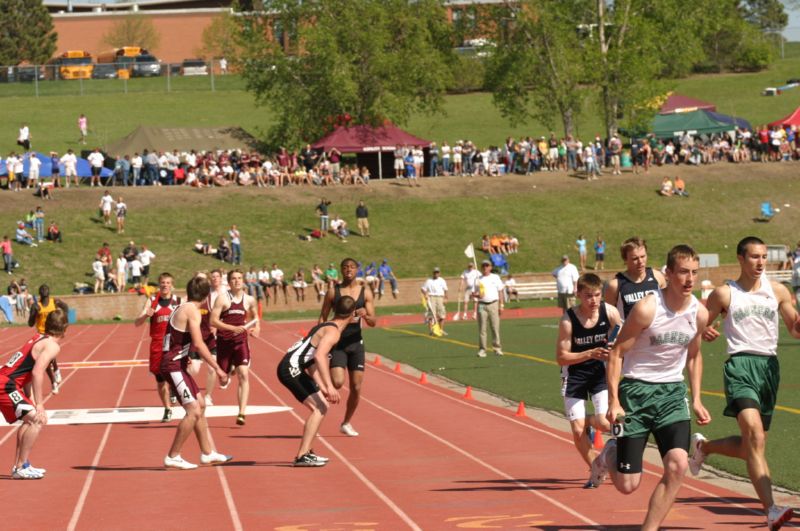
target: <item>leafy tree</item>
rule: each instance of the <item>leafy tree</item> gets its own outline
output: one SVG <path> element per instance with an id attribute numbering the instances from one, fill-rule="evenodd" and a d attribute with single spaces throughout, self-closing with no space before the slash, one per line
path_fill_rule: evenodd
<path id="1" fill-rule="evenodd" d="M 152 52 L 158 49 L 161 37 L 152 20 L 140 14 L 133 14 L 124 16 L 114 24 L 102 38 L 102 42 L 110 47 L 115 48 L 126 46 L 140 46 Z"/>
<path id="2" fill-rule="evenodd" d="M 21 62 L 26 61 L 35 64 L 42 64 L 52 57 L 56 49 L 57 34 L 55 33 L 51 17 L 47 9 L 40 0 L 1 0 L 0 5 L 0 64 L 7 65 L 15 65 Z"/>
<path id="3" fill-rule="evenodd" d="M 788 25 L 788 15 L 785 10 L 783 3 L 779 0 L 744 0 L 742 7 L 745 19 L 758 28 L 763 31 L 780 32 Z"/>
<path id="4" fill-rule="evenodd" d="M 354 124 L 378 124 L 387 119 L 403 125 L 415 111 L 433 112 L 440 110 L 443 92 L 450 74 L 449 65 L 452 43 L 448 35 L 450 30 L 441 3 L 435 0 L 326 0 L 322 1 L 264 0 L 263 11 L 244 13 L 236 17 L 240 29 L 237 33 L 238 42 L 242 49 L 241 64 L 246 86 L 255 95 L 257 103 L 271 106 L 276 111 L 277 120 L 270 130 L 268 141 L 273 145 L 295 145 L 315 139 L 331 129 L 337 121 Z"/>
<path id="5" fill-rule="evenodd" d="M 241 52 L 240 48 L 236 41 L 236 33 L 238 30 L 238 26 L 232 15 L 226 13 L 213 19 L 211 24 L 205 28 L 201 37 L 202 46 L 195 53 L 200 57 L 210 58 L 219 57 L 224 57 L 231 62 L 236 62 Z"/>

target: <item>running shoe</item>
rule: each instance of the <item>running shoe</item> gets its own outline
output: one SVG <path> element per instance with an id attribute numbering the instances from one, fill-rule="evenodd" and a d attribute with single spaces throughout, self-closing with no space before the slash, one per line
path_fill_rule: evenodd
<path id="1" fill-rule="evenodd" d="M 206 406 L 213 406 L 214 404 L 211 396 L 210 395 L 206 395 L 205 398 L 205 402 Z"/>
<path id="2" fill-rule="evenodd" d="M 768 510 L 767 518 L 768 528 L 771 531 L 777 531 L 794 516 L 793 508 L 774 505 Z"/>
<path id="3" fill-rule="evenodd" d="M 237 416 L 236 423 L 236 424 L 241 426 L 245 425 L 246 422 L 244 414 L 240 414 Z"/>
<path id="4" fill-rule="evenodd" d="M 316 459 L 318 458 L 309 452 L 301 456 L 296 458 L 293 463 L 293 466 L 298 467 L 319 467 L 324 466 L 326 462 Z"/>
<path id="5" fill-rule="evenodd" d="M 582 488 L 585 489 L 592 489 L 597 488 L 597 486 L 593 484 L 591 479 L 589 479 L 583 486 Z"/>
<path id="6" fill-rule="evenodd" d="M 310 449 L 307 453 L 307 455 L 309 455 L 313 458 L 323 463 L 327 463 L 329 460 L 329 458 L 317 455 L 314 453 L 313 449 Z"/>
<path id="7" fill-rule="evenodd" d="M 176 404 L 177 402 L 177 397 L 173 394 L 171 392 L 170 397 L 170 403 L 172 404 Z"/>
<path id="8" fill-rule="evenodd" d="M 23 465 L 23 467 L 17 468 L 12 468 L 12 478 L 15 479 L 29 480 L 30 479 L 42 479 L 44 476 L 40 473 L 28 465 L 28 466 Z"/>
<path id="9" fill-rule="evenodd" d="M 340 432 L 346 435 L 351 437 L 355 437 L 359 435 L 360 434 L 356 431 L 354 429 L 350 423 L 343 423 L 340 427 Z"/>
<path id="10" fill-rule="evenodd" d="M 46 473 L 46 469 L 42 468 L 38 468 L 31 465 L 29 461 L 26 461 L 23 465 L 24 467 L 28 467 L 44 476 Z"/>
<path id="11" fill-rule="evenodd" d="M 60 369 L 57 369 L 54 373 L 54 378 L 55 382 L 60 384 L 62 381 L 62 377 Z"/>
<path id="12" fill-rule="evenodd" d="M 487 355 L 485 350 L 484 349 L 480 349 L 477 354 L 478 357 L 485 358 Z"/>
<path id="13" fill-rule="evenodd" d="M 593 461 L 591 467 L 591 471 L 590 482 L 596 487 L 602 484 L 605 480 L 608 474 L 607 457 L 612 448 L 616 447 L 616 439 L 612 439 L 608 441 L 603 449 Z"/>
<path id="14" fill-rule="evenodd" d="M 162 416 L 161 422 L 165 423 L 170 421 L 172 418 L 172 409 L 170 408 L 165 408 L 163 418 Z"/>
<path id="15" fill-rule="evenodd" d="M 59 394 L 60 390 L 60 389 L 59 385 L 57 381 L 54 381 L 52 384 L 52 394 L 57 395 Z"/>
<path id="16" fill-rule="evenodd" d="M 164 466 L 168 468 L 174 468 L 184 470 L 189 470 L 193 469 L 198 468 L 198 465 L 190 463 L 186 461 L 179 455 L 171 458 L 168 454 L 164 459 Z"/>
<path id="17" fill-rule="evenodd" d="M 691 438 L 691 445 L 693 452 L 688 462 L 690 471 L 694 477 L 698 475 L 707 456 L 701 449 L 702 443 L 708 440 L 699 432 L 693 434 Z"/>
<path id="18" fill-rule="evenodd" d="M 212 453 L 206 454 L 201 454 L 200 459 L 201 463 L 205 465 L 225 463 L 232 460 L 234 456 L 222 454 L 215 451 L 210 452 Z"/>
<path id="19" fill-rule="evenodd" d="M 495 355 L 498 356 L 504 356 L 504 355 L 503 351 L 499 348 L 495 348 L 494 351 Z"/>

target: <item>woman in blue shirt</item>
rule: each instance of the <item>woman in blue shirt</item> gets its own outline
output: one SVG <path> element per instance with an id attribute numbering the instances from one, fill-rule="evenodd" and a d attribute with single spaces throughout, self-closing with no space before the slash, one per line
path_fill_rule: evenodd
<path id="1" fill-rule="evenodd" d="M 594 270 L 604 270 L 604 257 L 606 244 L 599 234 L 595 243 L 594 244 L 594 249 L 596 256 L 596 260 Z"/>

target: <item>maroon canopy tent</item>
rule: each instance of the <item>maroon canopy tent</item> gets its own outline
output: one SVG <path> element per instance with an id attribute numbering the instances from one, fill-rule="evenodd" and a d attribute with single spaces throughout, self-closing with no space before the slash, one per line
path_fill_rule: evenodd
<path id="1" fill-rule="evenodd" d="M 713 104 L 678 94 L 672 93 L 661 107 L 659 114 L 669 114 L 687 112 L 691 112 L 697 110 L 701 110 L 716 111 L 716 106 Z"/>
<path id="2" fill-rule="evenodd" d="M 393 168 L 393 152 L 399 146 L 421 146 L 427 155 L 431 142 L 407 133 L 390 122 L 386 122 L 383 126 L 358 125 L 349 127 L 345 126 L 338 126 L 331 133 L 311 145 L 315 149 L 328 151 L 334 147 L 343 153 L 353 153 L 357 154 L 360 166 L 367 155 L 378 154 L 377 160 L 372 164 L 372 156 L 366 165 L 371 166 L 371 171 L 377 167 L 378 176 L 382 179 L 384 165 L 389 173 Z"/>
<path id="3" fill-rule="evenodd" d="M 800 126 L 800 108 L 796 108 L 793 112 L 786 116 L 780 119 L 773 122 L 769 123 L 769 127 L 773 127 L 778 126 L 783 127 L 795 125 L 796 126 Z"/>

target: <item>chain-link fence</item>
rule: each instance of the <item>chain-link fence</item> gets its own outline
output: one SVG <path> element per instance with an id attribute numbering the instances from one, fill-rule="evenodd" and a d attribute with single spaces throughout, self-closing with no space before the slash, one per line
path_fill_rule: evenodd
<path id="1" fill-rule="evenodd" d="M 0 97 L 83 95 L 125 93 L 240 90 L 244 88 L 244 83 L 240 76 L 221 71 L 217 60 L 210 64 L 199 59 L 180 63 L 144 62 L 28 65 L 20 66 L 0 66 Z"/>

